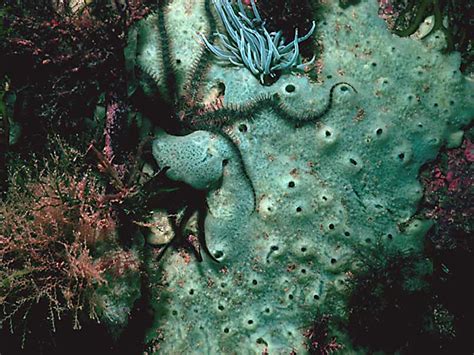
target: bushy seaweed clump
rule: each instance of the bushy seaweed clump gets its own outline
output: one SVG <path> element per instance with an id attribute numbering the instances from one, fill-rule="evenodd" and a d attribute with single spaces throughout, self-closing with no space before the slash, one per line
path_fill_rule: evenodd
<path id="1" fill-rule="evenodd" d="M 388 252 L 383 259 L 374 254 L 367 262 L 364 270 L 354 275 L 349 283 L 351 293 L 348 302 L 349 315 L 344 327 L 354 345 L 365 352 L 381 351 L 385 353 L 433 353 L 440 354 L 469 353 L 470 342 L 465 329 L 469 323 L 469 309 L 472 309 L 469 287 L 464 280 L 453 280 L 442 288 L 439 271 L 433 271 L 432 260 L 421 254 L 398 252 Z M 466 275 L 469 271 L 454 270 L 459 275 Z M 461 262 L 464 268 L 469 264 L 464 258 Z"/>
<path id="2" fill-rule="evenodd" d="M 127 28 L 135 21 L 143 17 L 150 10 L 146 1 L 136 0 L 126 2 L 126 6 L 113 1 L 22 1 L 6 1 L 0 13 L 2 24 L 0 34 L 0 82 L 4 77 L 8 77 L 11 92 L 16 97 L 15 119 L 21 126 L 25 145 L 33 144 L 35 150 L 44 145 L 45 138 L 52 129 L 61 134 L 73 134 L 92 128 L 87 126 L 88 118 L 93 117 L 95 108 L 104 91 L 112 91 L 124 86 L 125 69 L 123 50 L 126 44 Z"/>
<path id="3" fill-rule="evenodd" d="M 5 201 L 0 203 L 0 326 L 12 333 L 8 338 L 10 342 L 19 338 L 28 341 L 28 334 L 33 327 L 39 334 L 43 328 L 49 329 L 51 334 L 57 331 L 56 323 L 63 318 L 70 321 L 69 328 L 80 329 L 81 323 L 101 320 L 105 316 L 110 318 L 112 313 L 104 297 L 107 287 L 114 287 L 108 281 L 116 282 L 137 272 L 140 265 L 136 255 L 119 247 L 116 236 L 116 228 L 110 204 L 104 196 L 104 186 L 91 171 L 85 169 L 79 152 L 66 149 L 45 162 L 41 160 L 31 169 L 22 167 L 12 174 L 9 194 Z"/>
<path id="4" fill-rule="evenodd" d="M 355 345 L 376 351 L 394 352 L 413 345 L 421 334 L 423 320 L 423 316 L 427 311 L 427 299 L 430 299 L 428 277 L 431 271 L 429 262 L 420 255 L 400 252 L 395 253 L 386 252 L 371 256 L 366 262 L 366 268 L 361 272 L 356 274 L 350 281 L 351 293 L 348 305 L 349 309 L 348 331 Z"/>

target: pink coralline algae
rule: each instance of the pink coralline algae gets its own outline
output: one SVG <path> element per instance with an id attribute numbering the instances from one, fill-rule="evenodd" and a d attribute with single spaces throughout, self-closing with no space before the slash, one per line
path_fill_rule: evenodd
<path id="1" fill-rule="evenodd" d="M 474 161 L 474 143 L 468 140 L 466 140 L 465 144 L 466 146 L 464 151 L 464 155 L 467 161 L 472 162 Z"/>
<path id="2" fill-rule="evenodd" d="M 450 192 L 460 192 L 460 190 L 467 189 L 472 186 L 472 176 L 468 173 L 471 169 L 471 164 L 474 160 L 474 145 L 470 140 L 466 139 L 461 147 L 450 150 L 445 153 L 446 157 L 443 157 L 431 167 L 431 176 L 422 178 L 427 193 L 432 193 L 444 188 L 445 188 Z"/>
<path id="3" fill-rule="evenodd" d="M 399 13 L 394 7 L 391 0 L 379 0 L 379 16 L 386 21 L 387 24 L 390 29 L 393 29 L 395 25 L 395 19 L 398 17 Z"/>
<path id="4" fill-rule="evenodd" d="M 394 14 L 394 10 L 393 5 L 392 5 L 390 0 L 379 0 L 380 14 L 391 15 L 393 15 Z"/>
<path id="5" fill-rule="evenodd" d="M 426 167 L 421 173 L 421 177 L 425 192 L 421 210 L 424 217 L 434 220 L 436 225 L 434 229 L 430 234 L 430 238 L 437 248 L 452 249 L 460 242 L 464 243 L 466 240 L 458 240 L 460 236 L 470 235 L 474 229 L 471 220 L 474 210 L 472 203 L 474 178 L 472 172 L 472 163 L 474 159 L 474 145 L 470 139 L 465 139 L 461 147 L 442 152 L 436 161 Z"/>

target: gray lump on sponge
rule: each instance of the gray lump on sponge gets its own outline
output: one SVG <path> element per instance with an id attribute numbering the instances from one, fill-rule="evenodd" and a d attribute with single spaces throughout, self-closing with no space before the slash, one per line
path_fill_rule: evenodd
<path id="1" fill-rule="evenodd" d="M 199 190 L 207 190 L 216 185 L 222 176 L 223 170 L 223 162 L 229 154 L 226 150 L 226 147 L 211 134 L 204 131 L 197 131 L 185 137 L 167 135 L 163 133 L 158 135 L 156 140 L 153 143 L 153 155 L 161 169 L 168 167 L 167 176 L 172 179 L 177 181 L 181 181 Z"/>

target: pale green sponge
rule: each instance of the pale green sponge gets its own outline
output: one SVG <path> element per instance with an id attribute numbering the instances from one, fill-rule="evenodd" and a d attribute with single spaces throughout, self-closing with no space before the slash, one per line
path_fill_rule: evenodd
<path id="1" fill-rule="evenodd" d="M 170 170 L 166 173 L 172 179 L 185 182 L 195 188 L 205 190 L 216 185 L 221 178 L 223 170 L 223 162 L 232 155 L 223 146 L 219 147 L 219 141 L 205 132 L 201 131 L 197 131 L 185 137 L 178 137 L 162 135 L 158 135 L 153 145 L 153 154 L 159 165 L 163 167 L 169 166 Z"/>
<path id="2" fill-rule="evenodd" d="M 277 95 L 288 116 L 272 108 L 264 108 L 249 117 L 244 116 L 218 134 L 200 131 L 179 138 L 160 133 L 154 144 L 154 156 L 161 167 L 169 166 L 168 177 L 208 191 L 209 212 L 204 226 L 209 250 L 220 259 L 219 265 L 205 255 L 202 263 L 170 250 L 156 266 L 154 281 L 156 322 L 147 339 L 157 341 L 156 351 L 165 354 L 261 354 L 265 349 L 271 354 L 289 354 L 293 349 L 299 354 L 306 352 L 304 332 L 318 309 L 322 307 L 344 316 L 347 292 L 346 279 L 359 268 L 361 251 L 382 245 L 382 250 L 419 250 L 430 222 L 412 219 L 423 192 L 417 177 L 420 167 L 435 156 L 442 146 L 459 144 L 463 126 L 469 123 L 474 113 L 473 84 L 459 72 L 460 56 L 456 53 L 446 55 L 441 52 L 445 45 L 442 32 L 421 40 L 393 36 L 379 17 L 377 1 L 365 1 L 342 10 L 335 0 L 325 7 L 324 22 L 316 24 L 323 43 L 321 82 L 312 82 L 304 76 L 286 75 L 266 88 L 245 68 L 214 63 L 201 84 L 205 98 L 217 87 L 222 88 L 224 104 L 244 105 L 262 94 Z M 185 77 L 197 43 L 188 39 L 207 26 L 191 19 L 199 18 L 204 11 L 201 1 L 174 1 L 165 15 L 173 29 L 173 52 L 180 78 Z M 341 85 L 334 90 L 332 108 L 318 121 L 298 125 L 296 121 L 307 112 L 321 112 L 329 99 L 329 90 L 336 82 L 346 82 L 353 86 Z M 153 69 L 154 76 L 163 75 L 163 68 L 139 51 L 138 63 Z M 228 136 L 241 153 L 242 163 L 229 141 Z M 252 184 L 256 198 L 254 210 Z"/>

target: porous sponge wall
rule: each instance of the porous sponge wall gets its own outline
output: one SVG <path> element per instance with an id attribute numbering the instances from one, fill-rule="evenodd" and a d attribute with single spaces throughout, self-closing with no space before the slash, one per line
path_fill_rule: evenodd
<path id="1" fill-rule="evenodd" d="M 167 172 L 168 177 L 178 181 L 182 181 L 199 190 L 207 190 L 216 185 L 221 178 L 223 171 L 223 162 L 232 155 L 226 148 L 228 148 L 220 142 L 214 137 L 202 131 L 196 131 L 185 137 L 178 137 L 162 134 L 157 134 L 156 139 L 153 144 L 153 154 L 156 159 L 160 167 L 171 167 Z"/>
<path id="2" fill-rule="evenodd" d="M 145 93 L 149 95 L 157 94 L 152 90 L 158 90 L 161 95 L 165 96 L 169 94 L 166 77 L 166 70 L 175 69 L 177 74 L 177 89 L 182 90 L 187 76 L 200 52 L 204 50 L 198 40 L 198 33 L 207 35 L 209 31 L 209 26 L 206 20 L 206 12 L 203 0 L 175 0 L 169 2 L 164 11 L 157 14 L 152 14 L 133 28 L 129 36 L 128 48 L 136 53 L 135 61 L 138 69 L 142 72 L 141 83 Z M 164 68 L 163 56 L 169 50 L 172 56 L 170 64 L 173 68 Z M 163 43 L 164 30 L 166 31 L 167 43 Z M 166 26 L 159 25 L 166 22 Z"/>
<path id="3" fill-rule="evenodd" d="M 208 246 L 220 261 L 218 265 L 207 257 L 200 263 L 182 253 L 170 252 L 156 266 L 155 308 L 157 312 L 155 327 L 149 332 L 149 339 L 159 339 L 159 353 L 188 353 L 203 354 L 226 353 L 251 354 L 267 351 L 274 354 L 306 351 L 303 333 L 318 308 L 334 304 L 333 312 L 344 312 L 345 280 L 351 272 L 357 272 L 360 250 L 372 249 L 375 244 L 399 250 L 419 249 L 430 222 L 411 219 L 423 192 L 417 177 L 421 165 L 434 157 L 443 144 L 456 145 L 462 135 L 461 129 L 473 116 L 473 85 L 458 71 L 460 59 L 458 54 L 445 55 L 440 52 L 445 43 L 440 33 L 423 41 L 399 38 L 391 34 L 382 20 L 377 17 L 377 1 L 361 1 L 358 5 L 342 10 L 335 1 L 327 6 L 323 23 L 318 23 L 324 44 L 322 83 L 312 83 L 305 77 L 283 76 L 271 87 L 262 87 L 246 69 L 213 65 L 203 86 L 210 90 L 217 85 L 225 84 L 225 103 L 243 104 L 264 93 L 278 93 L 289 112 L 295 112 L 294 120 L 269 109 L 239 121 L 226 131 L 238 147 L 256 194 L 256 211 L 252 210 L 252 192 L 237 157 L 226 140 L 213 134 L 200 132 L 180 139 L 184 146 L 192 146 L 197 150 L 190 156 L 205 156 L 208 144 L 195 144 L 197 135 L 204 143 L 213 140 L 229 161 L 222 169 L 222 186 L 209 192 L 209 212 L 205 227 Z M 154 156 L 176 170 L 192 166 L 196 175 L 180 179 L 199 179 L 207 174 L 174 143 L 172 137 L 162 136 L 162 153 L 157 149 Z M 296 126 L 298 112 L 319 111 L 327 101 L 330 87 L 341 80 L 350 83 L 357 91 L 346 85 L 339 85 L 334 92 L 332 109 L 317 122 Z M 182 31 L 194 32 L 186 23 L 181 23 Z"/>

